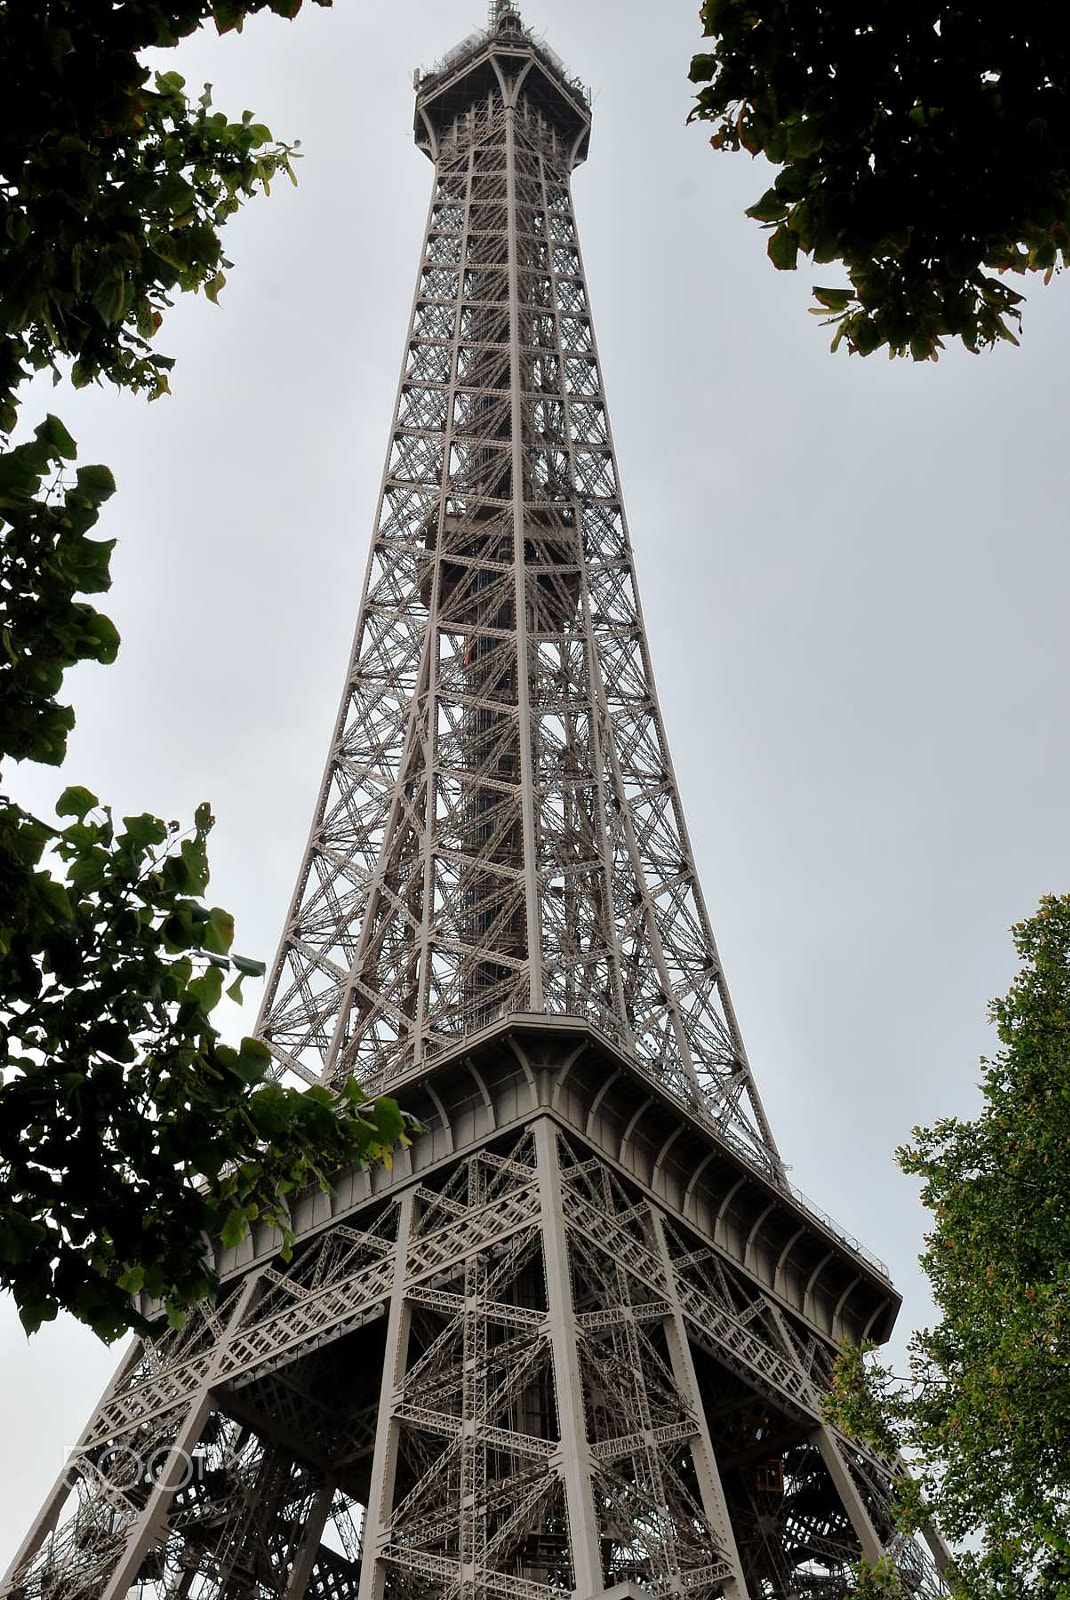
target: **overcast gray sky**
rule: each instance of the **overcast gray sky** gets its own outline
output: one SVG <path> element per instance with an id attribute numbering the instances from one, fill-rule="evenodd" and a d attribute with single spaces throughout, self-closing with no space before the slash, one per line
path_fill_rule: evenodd
<path id="1" fill-rule="evenodd" d="M 933 367 L 829 355 L 828 332 L 806 313 L 811 282 L 840 282 L 833 267 L 777 275 L 743 210 L 766 186 L 749 157 L 714 154 L 701 127 L 687 128 L 689 56 L 699 44 L 695 0 L 529 0 L 527 17 L 595 92 L 593 152 L 574 189 L 656 673 L 693 841 L 751 1059 L 794 1180 L 888 1261 L 905 1296 L 903 1332 L 928 1314 L 916 1260 L 925 1218 L 892 1153 L 916 1122 L 974 1109 L 978 1055 L 994 1044 L 984 1005 L 1014 974 L 1008 929 L 1047 891 L 1069 887 L 1066 598 L 1070 551 L 1064 526 L 1070 474 L 1065 395 L 1070 285 L 1030 291 L 1024 347 L 978 358 L 951 352 Z M 481 0 L 337 0 L 333 12 L 309 6 L 293 25 L 261 16 L 238 38 L 202 37 L 167 60 L 234 114 L 249 106 L 281 136 L 303 139 L 299 189 L 283 184 L 229 225 L 232 277 L 218 310 L 194 300 L 171 313 L 160 347 L 178 357 L 173 398 L 150 406 L 130 397 L 41 391 L 78 437 L 83 460 L 107 460 L 121 485 L 101 529 L 119 537 L 108 609 L 124 636 L 118 664 L 72 676 L 78 723 L 64 775 L 19 771 L 19 797 L 47 811 L 64 781 L 85 783 L 118 807 L 186 818 L 206 796 L 217 810 L 212 897 L 237 913 L 241 951 L 270 957 L 297 869 L 354 624 L 432 172 L 411 144 L 412 76 L 484 19 Z M 0 1458 L 0 1567 L 8 1560 L 118 1357 L 68 1321 L 26 1342 L 8 1305 L 0 1307 L 3 1425 Z"/>

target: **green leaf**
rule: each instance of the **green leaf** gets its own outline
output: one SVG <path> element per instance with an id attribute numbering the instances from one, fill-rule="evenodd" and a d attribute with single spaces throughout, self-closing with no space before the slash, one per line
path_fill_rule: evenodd
<path id="1" fill-rule="evenodd" d="M 216 0 L 212 12 L 217 30 L 220 34 L 235 30 L 241 33 L 244 19 L 244 7 L 240 0 Z"/>
<path id="2" fill-rule="evenodd" d="M 202 947 L 205 951 L 221 955 L 227 955 L 234 936 L 234 918 L 230 913 L 219 907 L 214 907 L 209 911 L 207 928 L 203 938 Z"/>
<path id="3" fill-rule="evenodd" d="M 19 1318 L 28 1336 L 37 1332 L 43 1323 L 56 1320 L 59 1308 L 58 1301 L 49 1295 L 40 1299 L 28 1300 L 19 1304 Z"/>
<path id="4" fill-rule="evenodd" d="M 109 618 L 89 606 L 85 607 L 85 632 L 95 645 L 91 657 L 102 664 L 109 664 L 115 660 L 121 642 L 119 633 Z"/>
<path id="5" fill-rule="evenodd" d="M 47 466 L 48 458 L 46 449 L 33 450 L 26 446 L 19 446 L 5 452 L 0 452 L 0 510 L 6 505 L 14 508 L 24 505 L 36 492 L 40 485 L 42 473 Z"/>
<path id="6" fill-rule="evenodd" d="M 782 225 L 775 229 L 769 240 L 767 251 L 769 258 L 778 270 L 795 270 L 799 246 L 798 238 L 792 230 Z"/>
<path id="7" fill-rule="evenodd" d="M 92 297 L 92 304 L 105 324 L 111 326 L 122 320 L 128 297 L 128 285 L 124 275 L 119 272 L 109 274 L 100 281 Z"/>
<path id="8" fill-rule="evenodd" d="M 271 1141 L 276 1139 L 288 1130 L 293 1119 L 293 1112 L 290 1095 L 277 1084 L 269 1084 L 254 1091 L 250 1097 L 249 1110 L 261 1138 Z"/>
<path id="9" fill-rule="evenodd" d="M 164 177 L 157 186 L 155 199 L 158 206 L 168 209 L 175 217 L 184 216 L 192 210 L 195 202 L 195 191 L 189 182 L 178 173 L 170 173 Z"/>
<path id="10" fill-rule="evenodd" d="M 856 350 L 864 356 L 879 348 L 883 341 L 880 328 L 872 317 L 862 316 L 850 319 L 849 336 Z"/>
<path id="11" fill-rule="evenodd" d="M 821 148 L 824 137 L 820 124 L 813 120 L 805 120 L 790 127 L 787 134 L 787 154 L 790 160 L 803 159 L 812 155 Z"/>
<path id="12" fill-rule="evenodd" d="M 45 1226 L 10 1209 L 0 1220 L 0 1262 L 16 1265 L 27 1261 L 48 1236 Z"/>
<path id="13" fill-rule="evenodd" d="M 246 1056 L 250 1059 L 257 1059 L 266 1065 L 273 1059 L 270 1050 L 261 1040 L 251 1037 L 244 1037 L 241 1042 L 241 1054 Z"/>
<path id="14" fill-rule="evenodd" d="M 762 222 L 776 222 L 787 216 L 789 208 L 784 199 L 773 189 L 769 189 L 760 200 L 746 210 L 746 216 Z"/>
<path id="15" fill-rule="evenodd" d="M 188 986 L 189 995 L 195 999 L 205 1015 L 209 1015 L 221 999 L 223 984 L 223 974 L 220 968 L 211 965 L 198 978 L 191 981 Z"/>
<path id="16" fill-rule="evenodd" d="M 99 806 L 99 799 L 85 788 L 80 786 L 69 786 L 63 792 L 56 803 L 56 811 L 59 816 L 73 815 L 81 821 L 89 811 Z"/>
<path id="17" fill-rule="evenodd" d="M 229 1212 L 220 1231 L 219 1237 L 225 1249 L 233 1249 L 240 1245 L 249 1232 L 248 1220 L 244 1209 L 235 1208 Z"/>
<path id="18" fill-rule="evenodd" d="M 365 1117 L 372 1123 L 381 1142 L 387 1145 L 394 1145 L 403 1133 L 405 1125 L 404 1118 L 396 1101 L 385 1097 L 375 1101 L 372 1107 L 364 1112 Z"/>
<path id="19" fill-rule="evenodd" d="M 183 886 L 192 894 L 202 894 L 207 885 L 210 877 L 204 841 L 200 838 L 182 840 L 179 849 L 179 858 L 184 875 Z"/>
<path id="20" fill-rule="evenodd" d="M 234 954 L 231 958 L 232 965 L 241 975 L 256 978 L 263 977 L 266 970 L 266 964 L 262 961 L 255 960 Z"/>
<path id="21" fill-rule="evenodd" d="M 146 847 L 156 846 L 164 843 L 167 837 L 167 826 L 159 819 L 147 813 L 136 816 L 129 816 L 122 819 L 124 828 L 130 839 L 139 846 Z"/>
<path id="22" fill-rule="evenodd" d="M 79 492 L 96 505 L 110 498 L 116 491 L 116 484 L 112 473 L 109 468 L 103 465 L 89 465 L 77 469 L 76 481 Z"/>
<path id="23" fill-rule="evenodd" d="M 814 295 L 821 305 L 833 312 L 843 312 L 848 308 L 854 297 L 854 292 L 851 288 L 841 289 L 820 288 L 816 286 L 812 289 Z"/>
<path id="24" fill-rule="evenodd" d="M 52 921 L 69 922 L 73 920 L 74 913 L 69 894 L 63 885 L 50 879 L 44 874 L 38 874 L 36 881 L 36 894 Z"/>
<path id="25" fill-rule="evenodd" d="M 65 459 L 72 460 L 76 458 L 77 448 L 74 440 L 60 419 L 49 413 L 44 422 L 35 431 L 36 437 L 42 440 L 55 449 L 58 454 Z"/>
<path id="26" fill-rule="evenodd" d="M 242 1039 L 235 1070 L 248 1085 L 262 1082 L 273 1060 L 270 1052 L 260 1040 L 246 1037 Z"/>

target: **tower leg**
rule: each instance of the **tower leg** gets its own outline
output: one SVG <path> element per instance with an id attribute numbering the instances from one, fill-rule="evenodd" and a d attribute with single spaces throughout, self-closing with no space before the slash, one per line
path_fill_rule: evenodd
<path id="1" fill-rule="evenodd" d="M 77 1472 L 76 1461 L 78 1453 L 93 1430 L 97 1414 L 109 1401 L 132 1368 L 140 1358 L 142 1347 L 139 1339 L 127 1348 L 98 1404 L 97 1411 L 84 1431 L 70 1461 L 63 1468 L 31 1529 L 19 1547 L 0 1584 L 0 1593 L 5 1593 L 13 1582 L 16 1572 L 36 1555 L 44 1541 L 55 1529 L 64 1504 L 73 1486 Z"/>
<path id="2" fill-rule="evenodd" d="M 330 1510 L 335 1490 L 335 1481 L 329 1477 L 319 1489 L 303 1534 L 301 1547 L 292 1569 L 286 1588 L 284 1600 L 303 1600 L 319 1550 L 323 1532 Z"/>
<path id="3" fill-rule="evenodd" d="M 410 1320 L 410 1311 L 405 1296 L 409 1244 L 415 1196 L 411 1189 L 400 1200 L 393 1286 L 387 1320 L 387 1331 L 369 1495 L 363 1534 L 359 1600 L 382 1600 L 386 1572 L 380 1555 L 390 1533 L 390 1508 L 392 1503 L 398 1451 L 398 1424 L 395 1412 L 407 1354 Z"/>
<path id="4" fill-rule="evenodd" d="M 850 1520 L 861 1549 L 863 1558 L 869 1565 L 874 1566 L 884 1556 L 884 1546 L 835 1439 L 828 1428 L 823 1423 L 811 1435 L 812 1442 L 817 1446 L 837 1493 Z"/>
<path id="5" fill-rule="evenodd" d="M 144 1506 L 127 1532 L 118 1560 L 100 1594 L 100 1600 L 124 1600 L 136 1580 L 147 1553 L 158 1536 L 167 1516 L 175 1490 L 181 1485 L 192 1450 L 200 1438 L 212 1408 L 211 1390 L 231 1337 L 239 1325 L 259 1286 L 259 1276 L 254 1272 L 246 1281 L 236 1299 L 224 1332 L 217 1344 L 200 1389 L 194 1397 L 167 1450 L 165 1462 L 158 1474 Z"/>
<path id="6" fill-rule="evenodd" d="M 734 1569 L 734 1576 L 724 1584 L 725 1600 L 749 1600 L 743 1569 L 728 1511 L 727 1502 L 704 1412 L 691 1350 L 687 1335 L 674 1272 L 660 1213 L 652 1204 L 650 1210 L 653 1229 L 663 1264 L 673 1310 L 665 1325 L 666 1334 L 674 1377 L 695 1418 L 697 1434 L 691 1449 L 704 1512 L 725 1557 Z"/>
<path id="7" fill-rule="evenodd" d="M 173 1494 L 182 1482 L 193 1448 L 200 1438 L 212 1407 L 211 1395 L 205 1389 L 192 1404 L 174 1440 L 168 1449 L 164 1466 L 158 1474 L 148 1500 L 128 1532 L 118 1561 L 101 1595 L 101 1600 L 124 1600 L 138 1576 L 146 1555 L 159 1535 L 167 1515 Z"/>
<path id="8" fill-rule="evenodd" d="M 935 1523 L 928 1521 L 922 1526 L 921 1533 L 932 1556 L 937 1569 L 941 1576 L 945 1574 L 952 1560 L 951 1552 Z"/>
<path id="9" fill-rule="evenodd" d="M 535 1125 L 545 1270 L 564 1481 L 576 1600 L 587 1600 L 603 1591 L 604 1583 L 592 1492 L 590 1463 L 562 1198 L 562 1186 L 555 1125 L 547 1118 L 541 1118 Z"/>

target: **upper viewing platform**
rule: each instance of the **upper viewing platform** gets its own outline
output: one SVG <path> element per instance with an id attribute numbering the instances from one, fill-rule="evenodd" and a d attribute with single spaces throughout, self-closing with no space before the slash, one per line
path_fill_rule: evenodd
<path id="1" fill-rule="evenodd" d="M 433 159 L 457 120 L 485 101 L 487 94 L 523 79 L 523 94 L 540 110 L 572 153 L 574 166 L 587 157 L 591 117 L 591 92 L 578 80 L 569 75 L 560 57 L 523 25 L 518 8 L 504 0 L 491 0 L 489 27 L 469 36 L 445 55 L 431 70 L 416 70 L 413 83 L 417 92 L 415 134 L 417 144 Z"/>

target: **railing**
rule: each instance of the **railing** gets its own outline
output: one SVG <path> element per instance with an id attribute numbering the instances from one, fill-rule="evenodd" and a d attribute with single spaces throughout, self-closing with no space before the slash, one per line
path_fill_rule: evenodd
<path id="1" fill-rule="evenodd" d="M 414 86 L 418 89 L 428 82 L 454 70 L 486 45 L 495 35 L 493 29 L 471 34 L 449 51 L 429 70 L 418 68 L 413 75 Z M 525 28 L 522 32 L 523 41 L 566 87 L 579 96 L 586 106 L 590 107 L 592 99 L 591 90 L 577 78 L 569 74 L 561 58 L 543 41 L 538 39 Z"/>
<path id="2" fill-rule="evenodd" d="M 771 1159 L 767 1165 L 757 1159 L 750 1147 L 729 1129 L 721 1125 L 704 1104 L 686 1099 L 674 1090 L 671 1084 L 658 1079 L 643 1060 L 628 1049 L 621 1029 L 613 1016 L 593 1002 L 585 1004 L 581 1011 L 561 1009 L 546 1012 L 547 1017 L 560 1016 L 585 1022 L 595 1027 L 616 1050 L 629 1055 L 639 1070 L 700 1119 L 719 1140 L 724 1143 L 757 1174 L 783 1191 L 838 1241 L 862 1259 L 890 1284 L 892 1280 L 888 1265 L 800 1189 L 793 1185 Z M 516 996 L 495 1006 L 483 1008 L 456 1032 L 467 1039 L 508 1018 L 530 1015 L 518 1010 Z M 449 1048 L 457 1034 L 440 1037 L 439 1049 Z"/>

